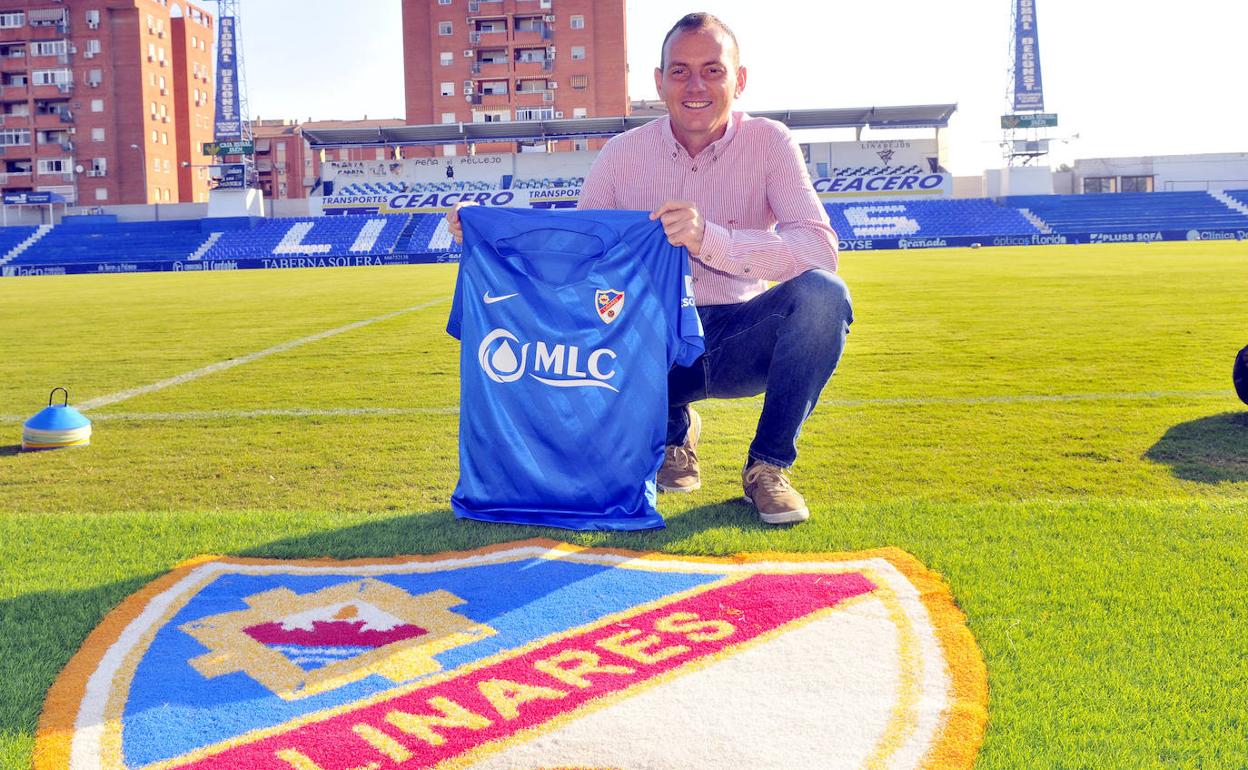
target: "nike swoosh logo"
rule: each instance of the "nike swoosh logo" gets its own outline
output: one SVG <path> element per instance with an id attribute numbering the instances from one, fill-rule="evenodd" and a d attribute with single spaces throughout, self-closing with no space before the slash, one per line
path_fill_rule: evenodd
<path id="1" fill-rule="evenodd" d="M 514 293 L 491 297 L 488 291 L 483 294 L 483 301 L 487 304 L 491 304 L 517 296 L 519 293 Z"/>

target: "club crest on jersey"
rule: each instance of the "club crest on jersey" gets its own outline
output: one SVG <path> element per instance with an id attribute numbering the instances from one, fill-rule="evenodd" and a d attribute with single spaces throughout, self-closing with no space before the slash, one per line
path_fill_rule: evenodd
<path id="1" fill-rule="evenodd" d="M 982 656 L 945 584 L 906 553 L 890 548 L 855 554 L 698 558 L 578 547 L 546 540 L 527 540 L 458 553 L 353 561 L 203 558 L 179 567 L 120 604 L 89 637 L 48 693 L 33 752 L 36 770 L 238 770 L 397 770 L 402 768 L 705 767 L 707 745 L 742 768 L 779 765 L 800 770 L 871 767 L 964 769 L 974 764 L 986 723 L 987 683 Z M 687 719 L 691 702 L 704 709 L 704 718 Z"/>
<path id="2" fill-rule="evenodd" d="M 595 308 L 601 320 L 605 323 L 610 324 L 617 318 L 624 308 L 625 294 L 608 288 L 607 290 L 596 290 L 595 295 Z"/>

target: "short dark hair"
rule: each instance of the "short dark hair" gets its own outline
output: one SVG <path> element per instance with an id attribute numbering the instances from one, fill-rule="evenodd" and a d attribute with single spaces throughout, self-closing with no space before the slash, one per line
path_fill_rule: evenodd
<path id="1" fill-rule="evenodd" d="M 735 35 L 729 27 L 719 18 L 709 13 L 703 12 L 696 12 L 685 15 L 669 30 L 663 41 L 661 49 L 661 68 L 665 67 L 666 46 L 672 37 L 683 32 L 707 29 L 718 29 L 733 42 L 733 64 L 739 66 L 739 49 Z"/>

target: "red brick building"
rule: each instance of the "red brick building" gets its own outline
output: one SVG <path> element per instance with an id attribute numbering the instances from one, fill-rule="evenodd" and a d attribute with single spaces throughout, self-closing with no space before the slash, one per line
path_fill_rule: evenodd
<path id="1" fill-rule="evenodd" d="M 206 162 L 200 144 L 212 140 L 214 17 L 184 0 L 0 0 L 0 191 L 54 191 L 83 206 L 135 203 L 207 201 L 208 188 Z"/>
<path id="2" fill-rule="evenodd" d="M 255 145 L 255 165 L 260 187 L 268 199 L 306 198 L 310 196 L 316 181 L 321 175 L 322 161 L 366 161 L 385 160 L 393 157 L 393 151 L 382 148 L 344 148 L 313 152 L 302 134 L 304 129 L 334 129 L 391 128 L 405 125 L 405 121 L 398 119 L 308 121 L 304 123 L 283 119 L 253 120 L 252 129 Z"/>
<path id="3" fill-rule="evenodd" d="M 403 0 L 403 26 L 406 116 L 408 124 L 426 124 L 623 116 L 628 114 L 625 0 Z M 595 149 L 602 141 L 585 142 L 561 141 L 555 149 Z M 516 151 L 526 149 L 513 144 L 479 145 L 477 151 Z M 405 156 L 432 155 L 434 150 L 407 148 Z M 439 154 L 462 154 L 463 148 L 447 144 Z"/>

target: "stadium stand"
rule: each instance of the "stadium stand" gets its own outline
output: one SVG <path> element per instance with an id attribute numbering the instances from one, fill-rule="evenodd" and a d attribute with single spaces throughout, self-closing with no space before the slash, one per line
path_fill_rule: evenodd
<path id="1" fill-rule="evenodd" d="M 107 223 L 85 225 L 65 224 L 51 228 L 49 232 L 8 264 L 17 265 L 138 263 L 188 258 L 207 239 L 199 220 L 163 222 Z"/>
<path id="2" fill-rule="evenodd" d="M 1207 192 L 1170 192 L 1166 193 L 1129 193 L 1057 196 L 1013 196 L 1005 199 L 1007 205 L 1032 212 L 1056 233 L 1120 233 L 1144 231 L 1231 228 L 1248 228 L 1248 217 Z"/>
<path id="3" fill-rule="evenodd" d="M 1225 190 L 1223 194 L 1242 206 L 1248 207 L 1248 190 Z"/>
<path id="4" fill-rule="evenodd" d="M 0 265 L 5 264 L 10 261 L 10 254 L 37 231 L 37 227 L 29 226 L 9 227 L 0 228 Z"/>
<path id="5" fill-rule="evenodd" d="M 0 275 L 79 272 L 130 272 L 142 270 L 188 270 L 275 266 L 274 258 L 285 260 L 277 267 L 446 261 L 461 252 L 450 236 L 442 213 L 418 212 L 409 214 L 370 214 L 242 220 L 188 220 L 124 223 L 83 216 L 56 226 L 0 228 Z M 1012 197 L 1001 203 L 988 199 L 861 200 L 823 204 L 844 249 L 919 248 L 966 245 L 1009 245 L 1159 240 L 1248 239 L 1248 190 L 1233 191 Z M 578 185 L 584 180 L 575 178 L 515 180 L 517 185 Z M 455 182 L 436 183 L 454 189 Z"/>
<path id="6" fill-rule="evenodd" d="M 361 225 L 361 216 L 278 218 L 268 220 L 254 229 L 225 232 L 201 257 L 207 260 L 230 260 L 277 256 L 350 256 L 391 254 L 411 215 L 371 216 Z"/>
<path id="7" fill-rule="evenodd" d="M 908 200 L 903 202 L 887 201 L 875 202 L 863 201 L 824 204 L 834 230 L 843 238 L 935 237 L 1032 235 L 1041 231 L 1016 209 L 1003 207 L 987 199 L 956 199 L 952 200 Z"/>

